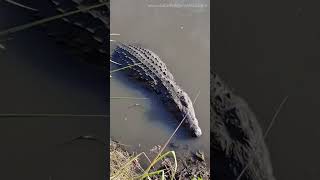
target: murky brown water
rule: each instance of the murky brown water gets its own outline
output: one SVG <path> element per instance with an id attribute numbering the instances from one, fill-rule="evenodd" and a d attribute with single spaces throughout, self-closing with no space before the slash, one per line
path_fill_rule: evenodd
<path id="1" fill-rule="evenodd" d="M 198 7 L 189 8 L 151 7 L 147 5 L 159 5 L 159 1 L 131 0 L 116 0 L 111 2 L 111 33 L 118 33 L 121 35 L 111 37 L 117 41 L 133 43 L 138 43 L 145 47 L 150 49 L 160 56 L 174 76 L 178 84 L 180 84 L 193 100 L 199 90 L 201 93 L 195 105 L 195 109 L 203 135 L 199 138 L 195 138 L 183 137 L 180 133 L 173 141 L 184 147 L 188 145 L 190 150 L 196 150 L 200 149 L 204 151 L 208 160 L 210 147 L 209 138 L 210 125 L 209 118 L 209 97 L 210 93 L 209 88 L 210 40 L 210 24 L 209 26 L 210 15 L 209 0 L 187 1 L 208 6 L 200 8 Z M 147 100 L 123 100 L 115 99 L 111 101 L 111 136 L 126 144 L 133 145 L 136 150 L 148 152 L 152 147 L 159 144 L 163 144 L 174 130 L 177 121 L 168 114 L 161 104 L 153 99 L 154 96 L 145 93 L 140 89 L 135 87 L 131 88 L 130 82 L 120 81 L 114 77 L 110 79 L 111 92 L 111 96 L 123 96 L 146 97 L 151 98 Z M 130 108 L 134 104 L 142 105 Z"/>

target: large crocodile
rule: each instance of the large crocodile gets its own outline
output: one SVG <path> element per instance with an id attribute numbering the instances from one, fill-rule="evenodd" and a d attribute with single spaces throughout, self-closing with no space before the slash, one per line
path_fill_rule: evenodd
<path id="1" fill-rule="evenodd" d="M 112 59 L 118 63 L 121 63 L 120 68 L 136 65 L 126 69 L 126 72 L 135 79 L 146 87 L 153 92 L 157 93 L 160 98 L 167 108 L 174 114 L 176 118 L 180 120 L 184 120 L 184 124 L 191 130 L 192 134 L 197 137 L 201 136 L 202 132 L 199 126 L 198 121 L 196 117 L 192 102 L 190 98 L 186 92 L 176 83 L 173 76 L 164 63 L 155 53 L 148 49 L 143 48 L 136 45 L 132 45 L 118 44 L 112 55 Z"/>
<path id="2" fill-rule="evenodd" d="M 127 70 L 133 76 L 145 85 L 149 89 L 159 94 L 160 98 L 177 119 L 184 120 L 184 124 L 190 129 L 192 134 L 197 137 L 201 136 L 202 132 L 197 120 L 192 103 L 188 95 L 175 81 L 172 75 L 166 67 L 166 66 L 156 54 L 147 49 L 141 48 L 137 46 L 119 44 L 113 55 L 113 59 L 117 59 L 122 65 L 130 65 L 136 63 L 142 63 Z M 62 42 L 78 54 L 83 55 L 84 53 L 86 59 L 91 62 L 102 65 L 107 61 L 105 57 L 109 48 L 109 39 L 106 33 L 109 33 L 109 18 L 107 17 L 109 12 L 107 6 L 100 8 L 88 11 L 88 13 L 82 13 L 75 16 L 64 18 L 62 20 L 48 24 L 47 27 L 50 35 L 60 42 Z M 59 0 L 50 0 L 56 9 L 60 13 L 76 9 L 75 7 L 88 6 L 103 2 L 108 2 L 105 0 L 71 0 L 67 1 Z"/>
<path id="3" fill-rule="evenodd" d="M 211 110 L 211 151 L 213 159 L 213 179 L 234 180 L 240 180 L 237 178 L 241 175 L 241 180 L 270 180 L 274 180 L 273 172 L 271 164 L 268 150 L 265 143 L 262 131 L 254 114 L 251 110 L 246 102 L 241 98 L 233 93 L 212 69 L 211 72 L 211 93 L 212 95 L 210 100 Z"/>

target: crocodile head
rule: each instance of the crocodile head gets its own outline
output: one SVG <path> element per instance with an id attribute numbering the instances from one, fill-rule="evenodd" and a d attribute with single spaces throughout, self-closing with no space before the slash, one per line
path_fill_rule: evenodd
<path id="1" fill-rule="evenodd" d="M 186 93 L 182 91 L 180 95 L 180 98 L 181 106 L 179 107 L 183 117 L 185 117 L 185 121 L 187 125 L 187 128 L 189 128 L 194 136 L 198 137 L 202 135 L 202 132 L 200 128 L 198 123 L 198 119 L 196 118 L 194 108 L 192 102 L 190 98 Z"/>

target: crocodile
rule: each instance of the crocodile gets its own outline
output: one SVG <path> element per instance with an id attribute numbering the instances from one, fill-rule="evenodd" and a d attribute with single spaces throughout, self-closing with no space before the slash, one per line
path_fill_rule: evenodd
<path id="1" fill-rule="evenodd" d="M 144 86 L 158 94 L 168 109 L 176 118 L 181 120 L 184 119 L 184 123 L 186 127 L 191 130 L 192 134 L 197 137 L 201 136 L 202 132 L 195 114 L 193 106 L 189 96 L 175 81 L 172 75 L 158 56 L 151 51 L 137 46 L 121 44 L 119 44 L 112 57 L 122 61 L 123 65 L 129 65 L 133 63 L 141 63 L 141 64 L 127 70 L 134 76 L 141 82 L 144 80 Z M 108 5 L 97 9 L 91 10 L 86 13 L 77 14 L 76 16 L 62 18 L 60 21 L 51 23 L 46 26 L 49 35 L 57 41 L 62 43 L 72 50 L 75 50 L 77 54 L 83 57 L 83 54 L 92 56 L 85 56 L 86 60 L 92 63 L 94 58 L 96 64 L 105 66 L 106 58 L 105 58 L 109 52 L 109 35 L 105 34 L 110 32 L 109 27 L 110 27 L 108 14 L 109 12 Z M 109 2 L 105 0 L 71 0 L 67 1 L 59 0 L 50 0 L 58 13 L 63 13 L 75 9 L 74 7 L 88 6 L 103 2 Z"/>
<path id="2" fill-rule="evenodd" d="M 127 74 L 145 87 L 152 92 L 154 92 L 159 96 L 161 100 L 168 109 L 178 120 L 184 120 L 184 125 L 191 131 L 192 135 L 198 137 L 202 135 L 202 132 L 195 114 L 194 108 L 191 100 L 187 93 L 176 83 L 174 77 L 165 64 L 159 57 L 159 56 L 150 50 L 137 45 L 118 43 L 115 49 L 112 54 L 112 60 L 114 60 L 120 68 L 132 66 L 125 70 Z"/>
<path id="3" fill-rule="evenodd" d="M 211 97 L 210 102 L 211 110 L 210 115 L 211 119 L 210 130 L 211 143 L 210 146 L 213 159 L 212 163 L 214 168 L 213 171 L 213 179 L 237 180 L 242 173 L 241 180 L 275 180 L 269 154 L 261 128 L 255 115 L 246 102 L 232 91 L 222 80 L 213 69 L 211 69 L 210 78 L 211 79 L 210 84 Z"/>

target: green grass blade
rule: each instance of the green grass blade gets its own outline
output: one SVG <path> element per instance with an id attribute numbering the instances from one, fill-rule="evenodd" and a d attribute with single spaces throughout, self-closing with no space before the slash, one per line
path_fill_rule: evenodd
<path id="1" fill-rule="evenodd" d="M 149 158 L 146 154 L 145 152 L 142 152 L 140 153 L 128 161 L 122 168 L 118 170 L 118 173 L 117 173 L 113 176 L 109 178 L 112 179 L 116 178 L 122 174 L 126 167 L 127 168 L 134 160 L 138 159 L 141 155 L 144 155 L 147 159 L 150 163 L 151 162 Z"/>
<path id="2" fill-rule="evenodd" d="M 171 180 L 173 180 L 177 170 L 177 160 L 176 155 L 174 151 L 169 151 L 164 154 L 160 156 L 150 164 L 150 165 L 146 170 L 144 174 L 138 177 L 137 178 L 137 179 L 141 179 L 145 178 L 149 176 L 154 173 L 149 173 L 149 171 L 154 165 L 167 156 L 171 154 L 172 154 L 172 155 L 174 159 L 174 167 L 173 172 L 171 178 Z M 150 166 L 150 169 L 149 168 Z"/>
<path id="3" fill-rule="evenodd" d="M 123 174 L 124 169 L 128 167 L 134 160 L 139 159 L 137 158 L 143 154 L 141 153 L 131 159 L 120 169 L 118 171 L 115 175 L 110 177 L 111 180 L 115 178 L 116 178 L 121 175 L 122 172 Z"/>
<path id="4" fill-rule="evenodd" d="M 161 180 L 165 180 L 165 175 L 164 170 L 157 170 L 159 171 L 152 172 L 147 175 L 150 176 L 161 174 Z"/>

